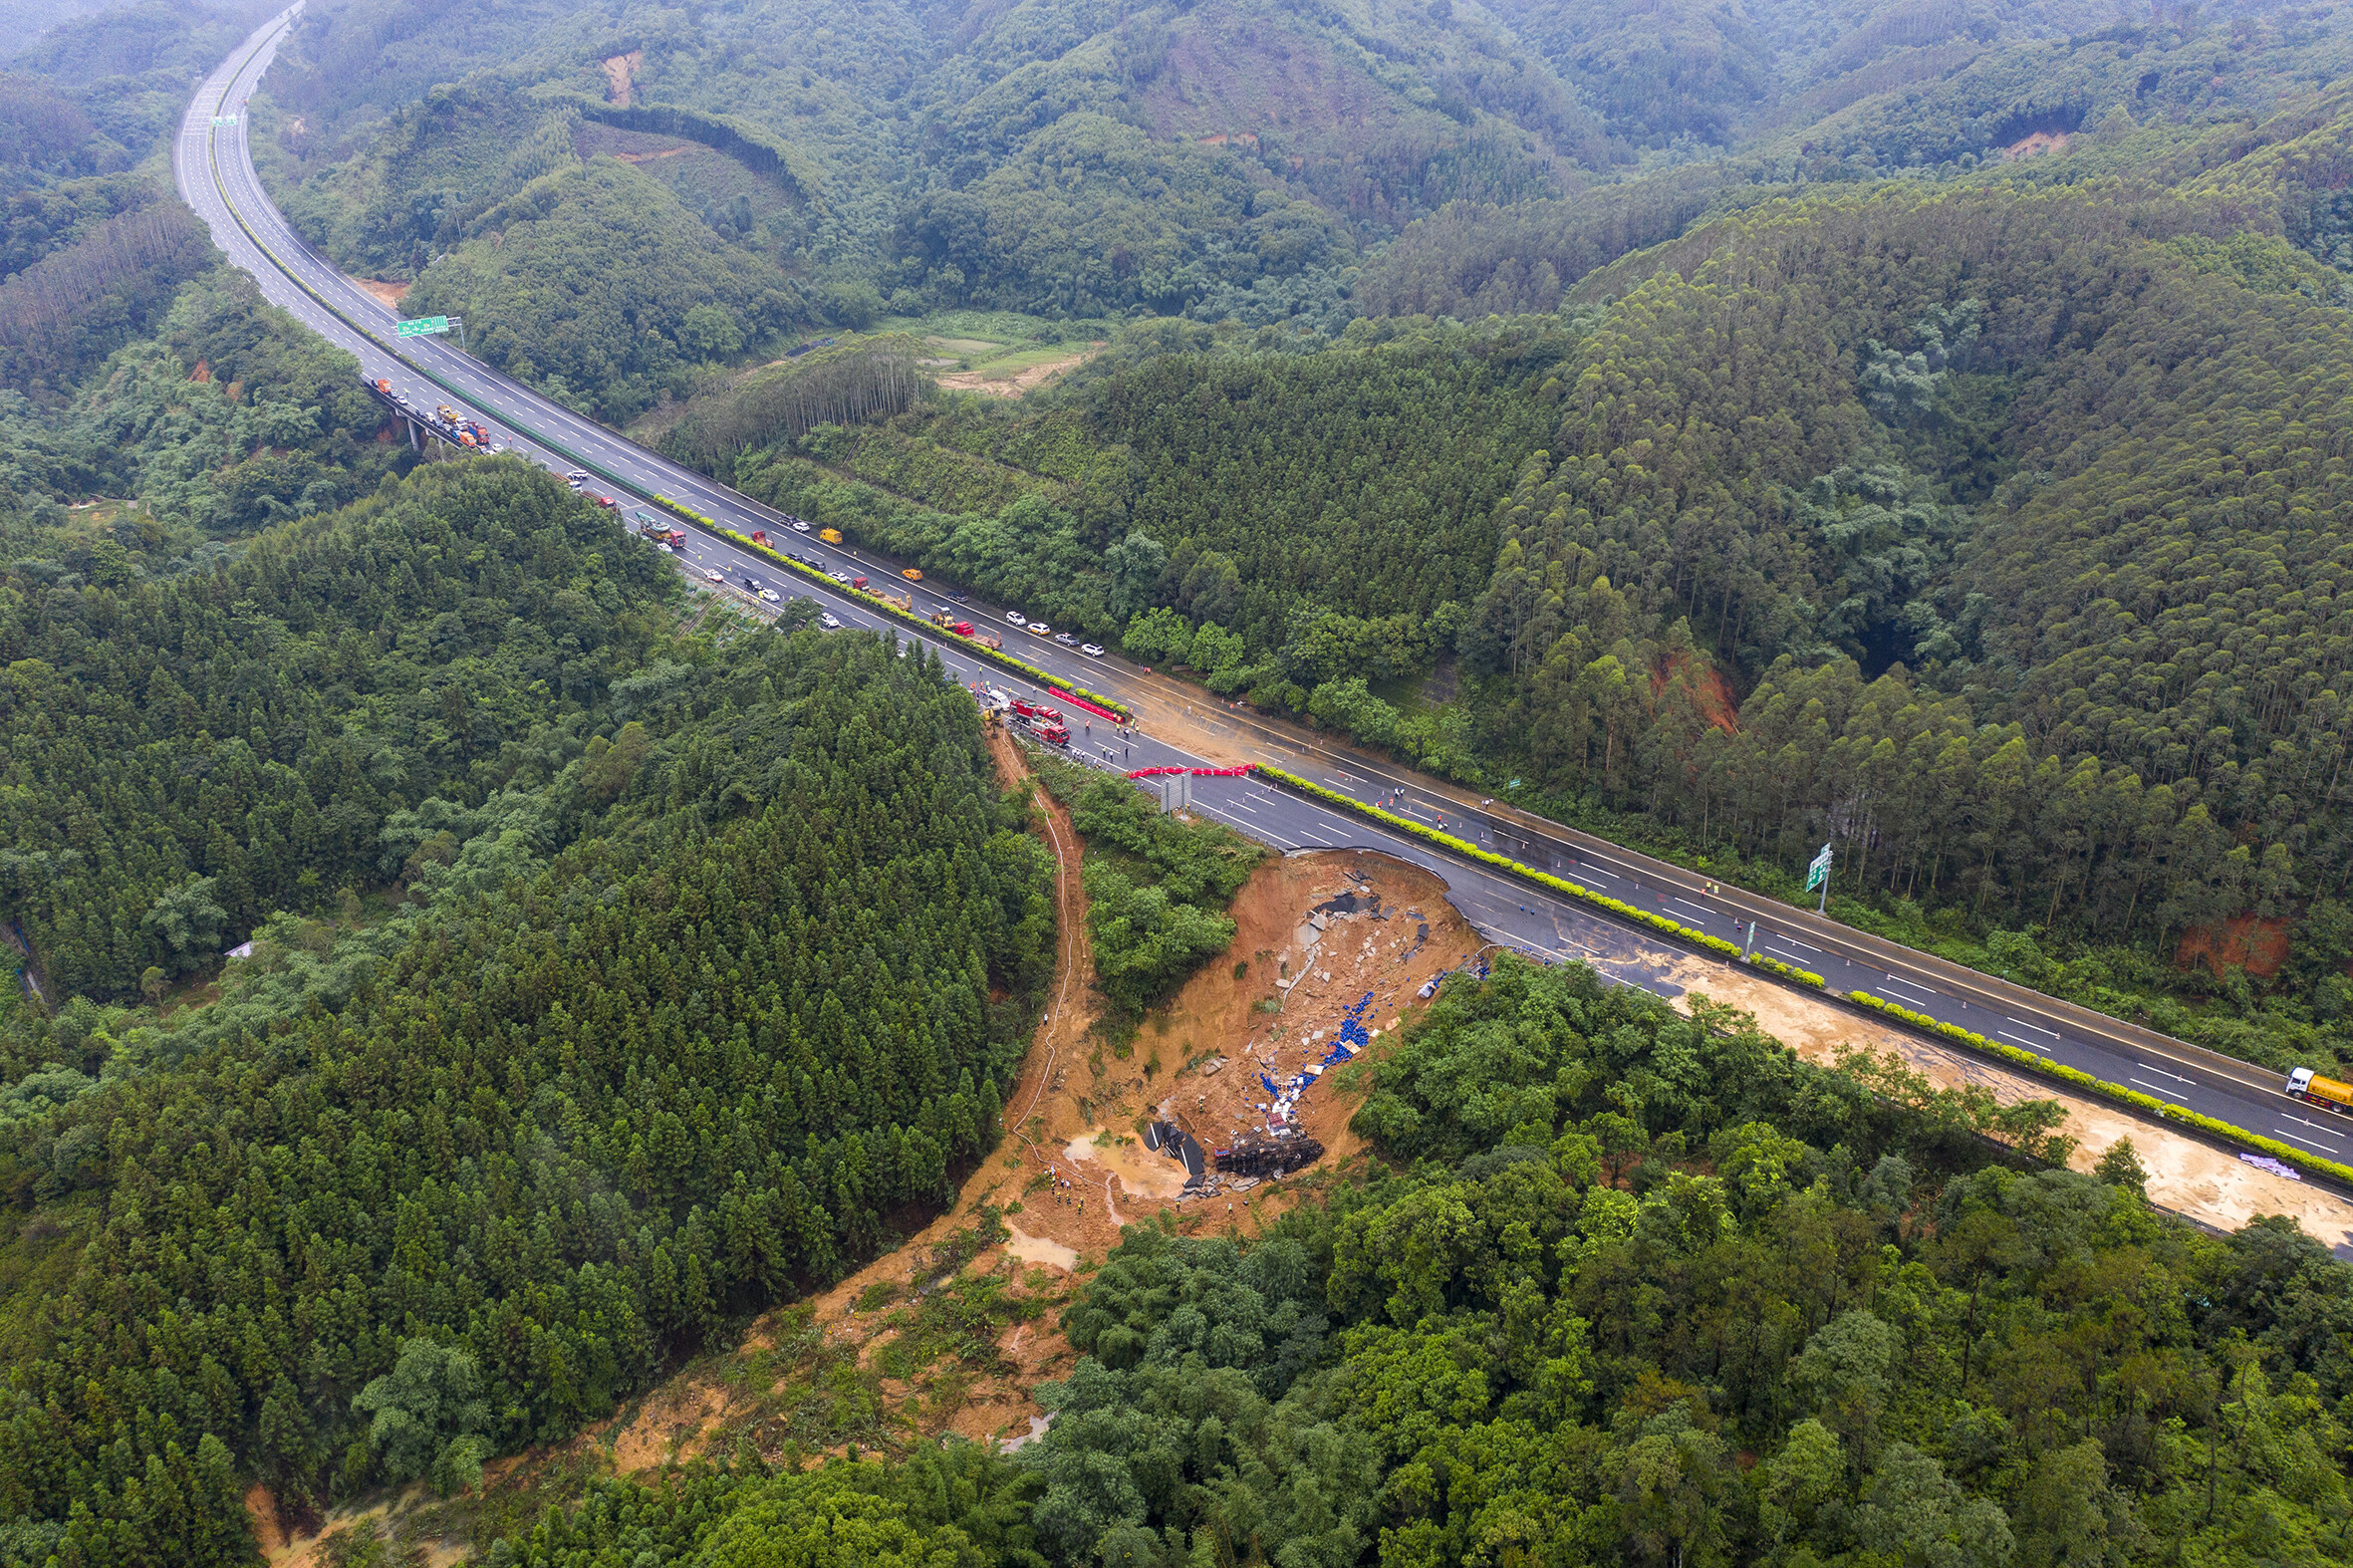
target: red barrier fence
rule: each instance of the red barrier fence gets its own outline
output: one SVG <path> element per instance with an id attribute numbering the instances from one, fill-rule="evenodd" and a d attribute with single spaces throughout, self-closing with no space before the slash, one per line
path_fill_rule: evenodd
<path id="1" fill-rule="evenodd" d="M 1238 777 L 1247 776 L 1253 771 L 1249 765 L 1229 768 L 1188 767 L 1170 765 L 1130 771 L 1125 776 L 1134 779 L 1185 774 L 1208 777 Z"/>
<path id="2" fill-rule="evenodd" d="M 1058 698 L 1097 716 L 1105 717 L 1117 725 L 1125 722 L 1119 714 L 1075 694 L 1068 688 L 1049 677 L 1045 684 Z"/>

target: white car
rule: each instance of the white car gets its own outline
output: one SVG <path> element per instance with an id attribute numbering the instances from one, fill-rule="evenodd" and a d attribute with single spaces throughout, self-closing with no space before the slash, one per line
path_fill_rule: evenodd
<path id="1" fill-rule="evenodd" d="M 806 521 L 796 519 L 792 524 L 793 531 L 800 533 L 807 533 L 811 531 L 810 526 Z"/>
<path id="2" fill-rule="evenodd" d="M 1027 625 L 1027 619 L 1024 613 L 1016 611 L 1008 611 L 1004 618 L 1007 624 L 1019 628 Z"/>
<path id="3" fill-rule="evenodd" d="M 830 613 L 821 613 L 820 624 L 823 629 L 829 631 L 841 629 L 842 623 Z"/>
<path id="4" fill-rule="evenodd" d="M 1092 644 L 1083 644 L 1078 651 L 1084 655 L 1093 658 L 1102 658 L 1105 654 L 1105 650 L 1100 646 Z"/>
<path id="5" fill-rule="evenodd" d="M 675 554 L 674 548 L 666 542 L 657 542 L 656 547 L 661 553 L 670 554 Z"/>
<path id="6" fill-rule="evenodd" d="M 765 602 L 773 604 L 781 602 L 779 594 L 775 590 L 761 587 L 758 591 L 758 597 Z"/>
<path id="7" fill-rule="evenodd" d="M 704 573 L 706 580 L 715 583 L 724 583 L 724 574 L 715 569 L 706 569 Z"/>

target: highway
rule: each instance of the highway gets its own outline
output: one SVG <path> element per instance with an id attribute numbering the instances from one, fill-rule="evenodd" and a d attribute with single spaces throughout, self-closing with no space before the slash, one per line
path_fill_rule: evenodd
<path id="1" fill-rule="evenodd" d="M 945 608 L 1004 635 L 1007 651 L 1057 676 L 1120 698 L 1202 706 L 1204 726 L 1231 735 L 1235 752 L 1423 821 L 1728 940 L 1743 942 L 1753 921 L 1759 951 L 1822 976 L 1834 991 L 1865 991 L 2247 1130 L 2353 1164 L 2353 1123 L 2283 1094 L 2277 1074 L 1967 969 L 1509 809 L 1267 719 L 1217 707 L 1203 694 L 1117 658 L 1094 659 L 1009 625 L 1007 609 L 951 600 L 933 584 L 911 588 L 919 613 Z M 774 542 L 834 570 L 890 578 L 899 566 L 797 533 L 783 514 L 655 454 L 485 367 L 442 338 L 394 339 L 394 314 L 301 239 L 262 190 L 250 156 L 243 109 L 300 6 L 265 23 L 196 92 L 173 149 L 177 186 L 233 262 L 256 277 L 264 293 L 418 404 L 464 404 L 512 450 L 559 473 L 582 466 L 599 476 L 588 486 L 623 502 L 664 493 L 735 531 L 767 530 Z M 1613 980 L 1673 995 L 1654 937 L 1439 850 L 1249 779 L 1195 778 L 1195 809 L 1283 850 L 1369 848 L 1421 865 L 1445 881 L 1454 904 L 1489 940 L 1549 957 L 1587 960 Z M 747 579 L 783 594 L 807 594 L 813 585 L 721 540 L 690 530 L 678 561 L 689 582 L 754 613 L 771 613 L 740 587 Z M 824 606 L 844 624 L 934 646 L 953 679 L 1037 695 L 949 635 L 917 634 L 845 593 Z M 1198 765 L 1206 761 L 1160 739 L 1071 712 L 1074 753 L 1101 766 Z"/>

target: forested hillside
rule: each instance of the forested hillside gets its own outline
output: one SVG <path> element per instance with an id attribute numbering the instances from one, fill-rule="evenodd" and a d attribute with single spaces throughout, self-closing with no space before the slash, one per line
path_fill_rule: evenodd
<path id="1" fill-rule="evenodd" d="M 419 301 L 469 314 L 492 361 L 621 421 L 699 389 L 696 366 L 785 350 L 803 330 L 975 307 L 1090 320 L 1140 313 L 1337 332 L 1353 314 L 1549 311 L 1580 277 L 1628 250 L 1672 238 L 1694 220 L 1799 184 L 1961 174 L 2024 143 L 2126 124 L 2192 124 L 2261 115 L 2342 71 L 2349 33 L 2337 6 L 2125 18 L 2090 0 L 1933 8 L 1897 4 L 1409 5 L 1377 0 L 1311 10 L 1259 0 L 1089 8 L 1038 0 L 985 10 L 874 0 L 845 9 L 774 0 L 690 19 L 592 0 L 512 0 L 448 29 L 424 0 L 321 0 L 307 9 L 256 105 L 265 176 L 296 221 L 353 272 L 419 284 Z M 606 355 L 538 352 L 624 295 L 643 302 L 627 347 L 600 330 Z M 547 210 L 604 191 L 593 235 L 546 226 Z M 681 330 L 693 311 L 725 313 L 726 326 Z"/>
<path id="2" fill-rule="evenodd" d="M 7 899 L 58 982 L 131 985 L 141 961 L 206 962 L 263 908 L 294 910 L 390 883 L 427 908 L 371 957 L 338 1005 L 300 994 L 225 1031 L 192 1017 L 147 1037 L 143 1073 L 83 1026 L 75 1064 L 100 1080 L 10 1131 L 0 1166 L 17 1204 L 16 1279 L 0 1320 L 18 1376 L 0 1432 L 0 1497 L 11 1559 L 184 1563 L 242 1561 L 246 1531 L 236 1471 L 257 1472 L 295 1505 L 384 1480 L 464 1480 L 489 1453 L 561 1437 L 723 1325 L 869 1253 L 987 1147 L 1053 942 L 1046 853 L 996 801 L 969 699 L 924 659 L 898 659 L 872 640 L 750 635 L 721 647 L 657 645 L 654 557 L 557 484 L 509 463 L 434 471 L 350 510 L 272 531 L 224 572 L 154 587 L 11 585 L 12 735 L 51 738 L 7 793 L 46 820 L 11 825 L 13 844 L 57 844 L 40 867 L 14 855 Z M 11 1044 L 20 1062 L 68 1049 L 73 1009 Z"/>
<path id="3" fill-rule="evenodd" d="M 2099 1179 L 2032 1168 L 1972 1136 L 1988 1111 L 1860 1058 L 1834 1071 L 1805 1067 L 1735 1014 L 1689 1018 L 1576 967 L 1544 973 L 1507 958 L 1485 985 L 1452 982 L 1377 1078 L 1357 1125 L 1410 1172 L 1340 1183 L 1249 1242 L 1135 1225 L 1063 1318 L 1085 1360 L 1045 1397 L 1055 1419 L 1042 1440 L 1007 1458 L 965 1444 L 773 1475 L 751 1462 L 598 1486 L 481 1559 L 556 1568 L 820 1562 L 826 1541 L 871 1564 L 1494 1563 L 2027 1564 L 2333 1561 L 2347 1506 L 2338 1409 L 2353 1376 L 2339 1339 L 2353 1309 L 2353 1271 L 2284 1225 L 2211 1238 L 2150 1211 L 2124 1160 Z"/>
<path id="4" fill-rule="evenodd" d="M 1838 890 L 1902 936 L 2275 1065 L 2346 1052 L 2353 1021 L 2343 679 L 2347 665 L 2337 386 L 2353 374 L 2337 190 L 2351 114 L 2341 87 L 2248 125 L 2108 126 L 2073 151 L 1930 181 L 1687 189 L 1695 225 L 1669 244 L 1633 248 L 1634 208 L 1603 208 L 1558 311 L 1480 322 L 1359 321 L 1338 337 L 1137 324 L 1062 390 L 1009 410 L 939 400 L 855 424 L 820 425 L 733 458 L 732 477 L 751 493 L 1160 663 L 1188 666 L 1216 692 L 1310 718 L 1488 790 L 1515 780 L 1529 803 L 1775 882 L 1827 838 L 1838 848 Z M 2176 942 L 2235 916 L 2283 923 L 2291 959 L 2277 974 L 2179 973 Z M 1525 208 L 1502 248 L 1547 242 L 1550 208 Z M 1468 210 L 1436 219 L 1469 244 L 1481 220 Z M 2213 999 L 2192 1017 L 2166 991 Z"/>

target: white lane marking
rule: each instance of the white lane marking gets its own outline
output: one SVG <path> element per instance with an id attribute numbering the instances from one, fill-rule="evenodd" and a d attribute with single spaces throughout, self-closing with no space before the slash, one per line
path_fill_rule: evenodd
<path id="1" fill-rule="evenodd" d="M 1715 912 L 1692 904 L 1679 898 L 1675 898 L 1670 901 L 1688 910 L 1693 910 L 1703 917 L 1711 915 Z"/>
<path id="2" fill-rule="evenodd" d="M 1918 990 L 1934 995 L 1942 994 L 1933 987 L 1928 986 L 1922 982 L 1907 980 L 1901 980 L 1891 973 L 1886 975 L 1886 980 L 1891 984 L 1898 984 L 1910 986 Z"/>
<path id="3" fill-rule="evenodd" d="M 1925 998 L 1910 995 L 1898 987 L 1892 979 L 1887 988 L 1902 1000 L 1919 1004 L 1924 1007 L 1933 1005 Z"/>
<path id="4" fill-rule="evenodd" d="M 2325 1155 L 2333 1155 L 2341 1151 L 2329 1149 L 2281 1129 L 2275 1129 L 2275 1135 L 2303 1145 Z"/>
<path id="5" fill-rule="evenodd" d="M 2337 1135 L 2319 1125 L 2302 1118 L 2281 1113 L 2285 1120 L 2296 1122 L 2328 1137 L 2333 1138 Z"/>
<path id="6" fill-rule="evenodd" d="M 1762 945 L 1769 950 L 1775 950 L 1790 958 L 1801 958 L 1802 955 L 1787 948 L 1777 948 L 1775 938 L 1767 937 Z"/>
<path id="7" fill-rule="evenodd" d="M 2151 1064 L 2136 1059 L 2136 1066 L 2142 1069 L 2193 1087 L 2197 1085 L 2197 1080 L 2155 1067 Z"/>
<path id="8" fill-rule="evenodd" d="M 2046 1048 L 2039 1042 L 2029 1040 L 2011 1033 L 2005 1030 L 1998 1030 L 1997 1035 L 2027 1049 L 2039 1052 Z"/>
<path id="9" fill-rule="evenodd" d="M 1240 801 L 1231 801 L 1230 805 L 1237 809 L 1253 816 L 1257 815 L 1255 809 Z"/>
<path id="10" fill-rule="evenodd" d="M 2167 1098 L 2168 1102 L 2181 1107 L 2181 1102 L 2177 1099 L 2168 1098 L 2174 1095 L 2174 1091 L 2165 1087 L 2149 1083 L 2136 1077 L 2129 1077 L 2127 1081 L 2153 1091 L 2161 1098 Z M 2185 1105 L 2182 1109 L 2189 1109 Z"/>
<path id="11" fill-rule="evenodd" d="M 2061 1038 L 2057 1031 L 2013 1017 L 2005 1015 L 2005 1021 L 2015 1024 L 2023 1028 L 2032 1029 L 2039 1033 L 2048 1034 L 2054 1039 Z"/>
<path id="12" fill-rule="evenodd" d="M 1777 933 L 1779 939 L 1787 941 L 1795 946 L 1812 953 L 1820 953 L 1822 950 L 1795 937 Z"/>

